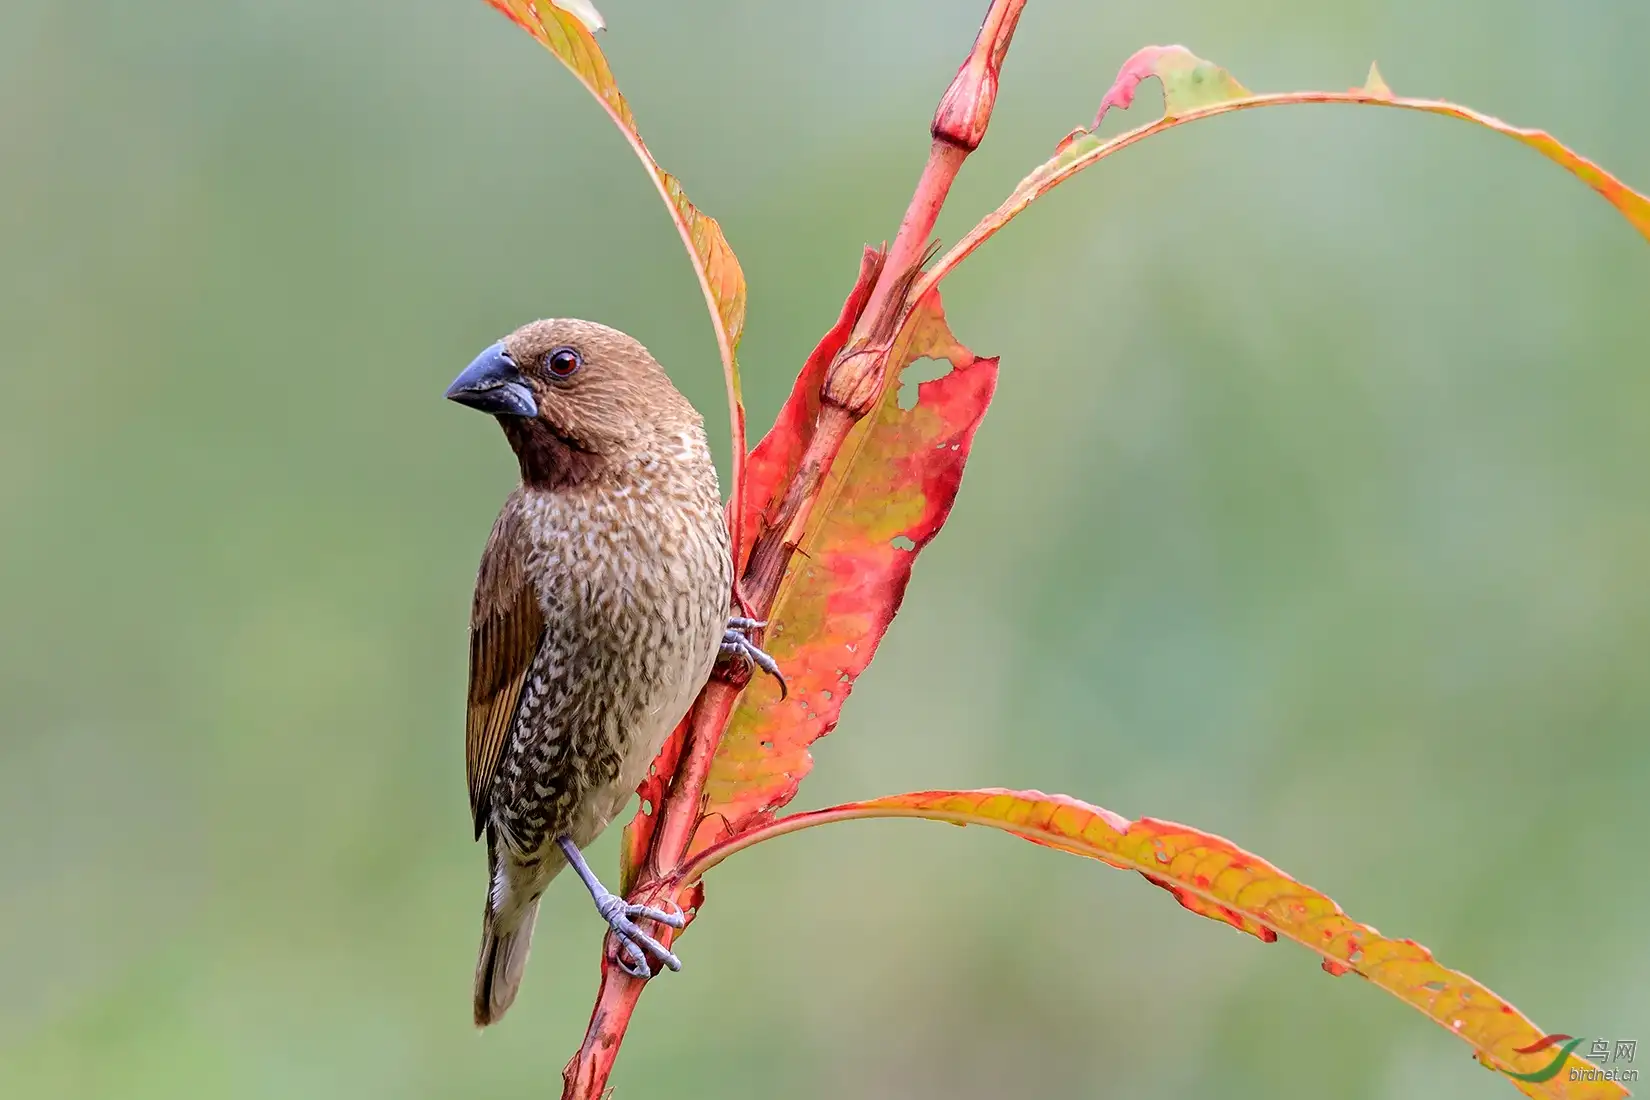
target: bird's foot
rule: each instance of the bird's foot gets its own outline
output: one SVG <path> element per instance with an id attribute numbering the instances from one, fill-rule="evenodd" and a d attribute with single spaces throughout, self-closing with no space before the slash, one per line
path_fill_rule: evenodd
<path id="1" fill-rule="evenodd" d="M 722 655 L 743 660 L 749 665 L 773 676 L 779 681 L 782 701 L 788 694 L 788 686 L 776 661 L 749 638 L 748 632 L 766 626 L 767 622 L 736 616 L 730 618 L 722 640 L 720 650 Z"/>
<path id="2" fill-rule="evenodd" d="M 557 841 L 569 863 L 591 894 L 598 912 L 607 923 L 619 942 L 618 965 L 632 977 L 645 979 L 653 975 L 648 960 L 649 955 L 673 971 L 681 970 L 681 960 L 659 941 L 645 932 L 635 923 L 637 919 L 652 920 L 679 930 L 686 924 L 685 915 L 673 904 L 673 912 L 645 905 L 631 904 L 603 887 L 570 837 L 562 836 Z"/>
<path id="3" fill-rule="evenodd" d="M 652 957 L 673 971 L 680 971 L 682 965 L 678 957 L 656 939 L 642 930 L 634 921 L 639 918 L 656 921 L 675 929 L 685 926 L 685 916 L 673 905 L 674 913 L 647 905 L 631 904 L 614 894 L 606 893 L 595 898 L 595 905 L 619 941 L 620 950 L 617 962 L 631 976 L 645 979 L 653 974 L 647 956 Z"/>

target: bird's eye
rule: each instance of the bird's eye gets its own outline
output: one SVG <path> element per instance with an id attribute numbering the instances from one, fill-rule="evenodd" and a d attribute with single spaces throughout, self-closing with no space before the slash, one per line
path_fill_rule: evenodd
<path id="1" fill-rule="evenodd" d="M 553 350 L 545 356 L 543 361 L 546 369 L 551 376 L 558 379 L 565 379 L 574 374 L 582 365 L 582 357 L 575 349 L 568 347 L 561 347 Z"/>

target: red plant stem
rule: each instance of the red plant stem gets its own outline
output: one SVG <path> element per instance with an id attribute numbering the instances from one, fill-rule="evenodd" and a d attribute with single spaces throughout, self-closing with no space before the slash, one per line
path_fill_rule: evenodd
<path id="1" fill-rule="evenodd" d="M 940 102 L 931 125 L 932 143 L 928 160 L 854 336 L 863 337 L 888 323 L 890 310 L 899 310 L 905 303 L 893 300 L 893 292 L 926 249 L 941 209 L 966 158 L 983 140 L 995 101 L 1001 66 L 1026 0 L 993 0 L 972 48 Z"/>
<path id="2" fill-rule="evenodd" d="M 934 136 L 928 159 L 877 282 L 873 290 L 854 336 L 865 336 L 875 325 L 875 319 L 885 315 L 889 308 L 900 273 L 909 271 L 925 248 L 950 189 L 971 150 L 940 136 Z"/>
<path id="3" fill-rule="evenodd" d="M 650 847 L 648 866 L 639 880 L 644 883 L 659 880 L 676 869 L 685 856 L 699 819 L 697 810 L 703 785 L 722 734 L 740 692 L 740 686 L 724 679 L 714 679 L 708 683 L 696 702 L 684 752 L 679 761 L 677 775 L 665 799 L 660 827 Z M 676 783 L 695 779 L 696 785 L 691 797 L 685 786 L 678 794 Z"/>
<path id="4" fill-rule="evenodd" d="M 686 745 L 661 812 L 661 822 L 651 841 L 648 860 L 628 900 L 652 903 L 663 887 L 672 888 L 698 823 L 704 785 L 719 742 L 742 686 L 723 678 L 725 665 L 703 690 L 695 705 Z M 768 613 L 822 480 L 855 420 L 838 407 L 823 407 L 819 422 L 778 512 L 776 522 L 757 539 L 741 584 L 758 618 Z M 611 948 L 604 943 L 601 984 L 584 1041 L 564 1070 L 564 1100 L 600 1100 L 644 983 L 607 961 Z M 660 926 L 655 932 L 667 947 L 672 942 L 674 931 Z"/>
<path id="5" fill-rule="evenodd" d="M 877 818 L 913 818 L 931 820 L 950 820 L 955 824 L 969 824 L 955 815 L 948 819 L 921 810 L 889 807 L 872 811 L 851 804 L 791 814 L 710 845 L 685 862 L 676 873 L 679 883 L 690 888 L 707 872 L 733 854 L 764 841 L 820 825 L 849 820 Z"/>
<path id="6" fill-rule="evenodd" d="M 813 433 L 771 524 L 755 542 L 742 582 L 747 592 L 755 592 L 752 601 L 762 618 L 770 612 L 791 557 L 801 540 L 810 514 L 826 475 L 858 417 L 839 406 L 826 404 L 821 407 Z"/>
<path id="7" fill-rule="evenodd" d="M 999 73 L 1025 0 L 992 0 L 975 45 L 947 90 L 934 117 L 930 155 L 894 241 L 843 355 L 850 355 L 872 335 L 892 332 L 949 190 L 965 160 L 983 138 L 995 99 Z M 699 822 L 704 785 L 722 735 L 747 674 L 723 665 L 698 697 L 685 748 L 661 810 L 660 825 L 653 835 L 646 865 L 629 897 L 633 901 L 655 898 L 679 885 L 678 873 Z M 770 522 L 755 541 L 737 590 L 755 618 L 767 617 L 826 477 L 849 433 L 871 405 L 857 401 L 847 405 L 831 398 L 832 377 L 827 373 L 825 400 L 801 460 Z M 564 1069 L 563 1100 L 600 1100 L 645 982 L 629 976 L 609 961 L 610 946 L 604 944 L 601 984 L 583 1044 Z M 878 394 L 886 383 L 889 346 L 857 363 Z M 660 939 L 669 946 L 672 930 L 660 927 Z"/>

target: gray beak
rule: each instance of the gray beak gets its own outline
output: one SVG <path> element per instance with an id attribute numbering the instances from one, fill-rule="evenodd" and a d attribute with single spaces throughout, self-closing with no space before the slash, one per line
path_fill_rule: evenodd
<path id="1" fill-rule="evenodd" d="M 537 417 L 538 409 L 533 396 L 514 361 L 505 349 L 501 341 L 487 347 L 454 381 L 444 393 L 447 399 L 496 416 Z"/>

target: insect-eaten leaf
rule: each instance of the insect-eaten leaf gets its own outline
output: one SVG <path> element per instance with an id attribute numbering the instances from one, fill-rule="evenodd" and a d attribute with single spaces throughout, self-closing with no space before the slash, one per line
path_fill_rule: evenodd
<path id="1" fill-rule="evenodd" d="M 1197 57 L 1180 46 L 1156 47 L 1143 48 L 1127 61 L 1112 87 L 1102 99 L 1091 130 L 1098 129 L 1108 110 L 1113 106 L 1126 110 L 1131 106 L 1137 86 L 1147 77 L 1157 76 L 1162 84 L 1166 118 L 1178 117 L 1196 109 L 1225 101 L 1248 97 L 1252 94 L 1222 67 Z"/>
<path id="2" fill-rule="evenodd" d="M 743 496 L 729 500 L 730 530 L 736 525 L 733 513 L 743 499 L 749 512 L 757 515 L 788 485 L 802 458 L 819 410 L 821 381 L 833 357 L 841 350 L 872 289 L 884 259 L 882 252 L 868 248 L 863 255 L 860 272 L 835 324 L 820 341 L 802 368 L 789 400 L 784 405 L 775 424 L 749 458 Z M 639 809 L 624 829 L 621 844 L 621 893 L 628 895 L 639 876 L 660 819 L 665 794 L 679 763 L 692 716 L 688 715 L 665 742 L 638 789 Z M 747 560 L 736 557 L 736 574 L 742 572 Z"/>
<path id="3" fill-rule="evenodd" d="M 891 352 L 889 381 L 874 408 L 850 433 L 827 478 L 771 608 L 765 644 L 785 672 L 790 691 L 784 700 L 771 679 L 754 680 L 741 696 L 713 762 L 705 788 L 703 819 L 690 852 L 766 821 L 791 800 L 813 763 L 807 747 L 835 727 L 843 704 L 898 609 L 917 556 L 941 528 L 952 508 L 975 434 L 996 387 L 997 360 L 976 358 L 948 329 L 937 293 L 921 299 Z M 750 518 L 753 526 L 785 486 L 800 450 L 796 436 L 811 424 L 822 377 L 857 312 L 852 297 L 843 320 L 811 357 L 775 427 L 751 455 L 752 494 L 768 489 Z M 935 380 L 919 383 L 915 406 L 899 407 L 899 374 L 918 358 L 948 359 L 951 369 Z M 857 295 L 867 289 L 873 261 L 867 257 Z"/>
<path id="4" fill-rule="evenodd" d="M 784 817 L 709 848 L 683 868 L 683 884 L 690 885 L 729 855 L 774 837 L 833 822 L 873 818 L 919 818 L 959 825 L 987 825 L 1042 845 L 1134 871 L 1171 893 L 1185 908 L 1270 942 L 1285 936 L 1320 956 L 1325 970 L 1332 974 L 1356 973 L 1411 1006 L 1473 1048 L 1476 1059 L 1490 1068 L 1537 1076 L 1554 1062 L 1555 1052 L 1539 1048 L 1543 1033 L 1513 1006 L 1470 977 L 1436 962 L 1429 950 L 1411 940 L 1390 938 L 1348 916 L 1333 900 L 1227 840 L 1177 823 L 1148 818 L 1133 820 L 1066 796 L 1007 789 L 918 791 Z M 1591 1068 L 1587 1062 L 1566 1053 L 1557 1073 L 1539 1080 L 1508 1079 L 1528 1095 L 1565 1100 L 1626 1097 L 1627 1091 L 1615 1082 L 1571 1078 L 1569 1070 Z"/>
<path id="5" fill-rule="evenodd" d="M 1024 178 L 1006 200 L 941 257 L 916 285 L 918 295 L 937 285 L 967 256 L 1050 190 L 1114 153 L 1152 135 L 1181 124 L 1241 110 L 1310 103 L 1378 106 L 1434 114 L 1469 122 L 1500 133 L 1530 147 L 1585 182 L 1621 213 L 1634 228 L 1650 240 L 1650 197 L 1632 189 L 1593 162 L 1566 147 L 1544 131 L 1516 127 L 1491 116 L 1447 101 L 1396 96 L 1373 64 L 1364 85 L 1343 92 L 1322 91 L 1258 94 L 1250 91 L 1223 68 L 1177 45 L 1145 47 L 1127 60 L 1101 102 L 1092 127 L 1075 129 L 1058 143 L 1053 155 Z M 1107 139 L 1098 135 L 1099 126 L 1111 109 L 1129 109 L 1142 81 L 1155 76 L 1163 86 L 1164 114 L 1158 119 Z"/>

